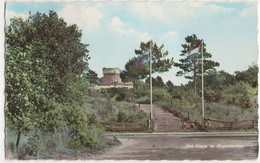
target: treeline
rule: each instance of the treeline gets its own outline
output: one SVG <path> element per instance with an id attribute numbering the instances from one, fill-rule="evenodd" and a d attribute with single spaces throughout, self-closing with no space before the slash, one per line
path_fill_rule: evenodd
<path id="1" fill-rule="evenodd" d="M 204 77 L 204 94 L 206 102 L 221 102 L 221 103 L 238 105 L 243 108 L 251 108 L 254 101 L 252 100 L 257 94 L 258 83 L 257 81 L 258 69 L 258 65 L 251 65 L 247 70 L 243 71 L 236 71 L 233 75 L 228 73 L 224 71 L 219 71 L 207 73 Z M 153 101 L 160 103 L 164 102 L 168 104 L 167 105 L 173 101 L 175 105 L 182 108 L 183 107 L 197 103 L 200 103 L 201 99 L 201 76 L 197 76 L 197 80 L 196 84 L 197 94 L 195 98 L 194 93 L 194 83 L 192 80 L 185 85 L 175 86 L 170 80 L 164 83 L 161 77 L 157 76 L 156 78 L 152 78 L 153 92 Z M 140 80 L 136 81 L 136 89 L 135 93 L 136 101 L 137 102 L 149 103 L 150 92 L 149 81 L 149 77 L 144 81 Z M 129 90 L 111 89 L 107 91 L 119 101 L 125 100 L 128 101 L 133 101 L 133 90 L 131 89 Z"/>

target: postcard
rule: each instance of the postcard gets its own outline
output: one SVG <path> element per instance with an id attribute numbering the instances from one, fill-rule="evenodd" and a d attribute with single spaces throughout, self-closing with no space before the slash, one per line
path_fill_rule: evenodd
<path id="1" fill-rule="evenodd" d="M 4 131 L 5 160 L 158 160 L 258 160 L 258 48 L 258 1 L 252 1 L 114 1 L 48 1 L 24 1 L 6 0 L 4 4 L 4 68 Z"/>

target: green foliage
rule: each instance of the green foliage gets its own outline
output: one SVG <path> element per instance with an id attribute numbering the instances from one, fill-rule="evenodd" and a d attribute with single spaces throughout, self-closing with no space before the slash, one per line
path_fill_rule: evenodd
<path id="1" fill-rule="evenodd" d="M 85 110 L 86 109 L 88 113 L 92 113 L 96 115 L 97 120 L 103 122 L 127 122 L 131 123 L 147 121 L 145 120 L 149 119 L 148 115 L 142 111 L 136 108 L 136 106 L 127 102 L 121 102 L 113 100 L 111 100 L 110 95 L 111 94 L 106 94 L 106 96 L 102 93 L 97 92 L 93 90 L 89 91 L 89 97 L 85 106 Z"/>
<path id="2" fill-rule="evenodd" d="M 237 81 L 240 81 L 248 83 L 249 85 L 255 88 L 258 86 L 258 77 L 257 79 L 258 73 L 258 67 L 257 65 L 253 65 L 251 66 L 246 70 L 241 72 L 237 71 L 235 73 L 235 77 Z"/>
<path id="3" fill-rule="evenodd" d="M 159 76 L 158 76 L 155 78 L 152 77 L 152 86 L 154 87 L 158 87 L 163 88 L 165 85 L 161 77 Z M 150 78 L 147 78 L 145 82 L 147 83 L 145 84 L 150 84 Z"/>
<path id="4" fill-rule="evenodd" d="M 194 63 L 186 60 L 187 55 L 188 57 L 188 52 L 192 50 L 195 46 L 201 42 L 203 40 L 196 38 L 198 37 L 194 34 L 190 36 L 187 36 L 185 39 L 186 43 L 184 44 L 182 44 L 183 49 L 181 52 L 180 56 L 184 56 L 186 58 L 179 59 L 179 61 L 180 63 L 175 62 L 174 65 L 175 66 L 181 69 L 181 70 L 176 73 L 177 76 L 183 76 L 188 79 L 194 79 L 194 75 L 190 76 L 189 74 L 192 72 L 194 72 Z M 204 75 L 207 75 L 207 72 L 216 71 L 215 67 L 219 67 L 219 63 L 208 59 L 211 58 L 212 58 L 212 54 L 208 53 L 206 50 L 206 45 L 204 42 L 203 47 L 203 56 L 205 59 L 204 61 L 203 59 L 204 69 Z M 202 65 L 201 60 L 197 59 L 196 62 L 196 74 L 202 74 L 201 63 Z M 198 58 L 201 58 L 201 54 L 199 54 Z"/>
<path id="5" fill-rule="evenodd" d="M 99 77 L 98 79 L 98 74 L 94 71 L 90 69 L 89 69 L 83 73 L 81 77 L 82 78 L 89 82 L 90 84 L 94 84 L 97 85 L 98 83 Z"/>
<path id="6" fill-rule="evenodd" d="M 127 117 L 126 113 L 120 110 L 117 114 L 117 118 L 116 121 L 119 122 L 127 122 L 128 117 Z"/>
<path id="7" fill-rule="evenodd" d="M 37 156 L 39 151 L 40 141 L 40 134 L 39 136 L 36 132 L 28 139 L 27 144 L 26 152 L 28 155 Z"/>
<path id="8" fill-rule="evenodd" d="M 169 101 L 171 100 L 171 96 L 167 90 L 165 88 L 153 87 L 153 101 L 156 102 L 165 101 Z"/>
<path id="9" fill-rule="evenodd" d="M 231 86 L 227 89 L 223 91 L 225 97 L 228 102 L 233 104 L 237 104 L 244 108 L 250 108 L 252 105 L 252 100 L 257 93 L 257 89 L 256 88 L 252 88 L 248 83 L 240 82 L 239 82 L 234 85 Z M 247 104 L 248 103 L 250 104 Z"/>
<path id="10" fill-rule="evenodd" d="M 125 66 L 125 70 L 121 73 L 121 78 L 125 81 L 133 81 L 133 79 L 144 79 L 148 77 L 150 71 L 149 70 L 149 62 L 147 62 L 143 65 L 141 67 L 137 67 L 137 64 L 139 60 L 143 57 L 144 53 L 150 49 L 151 44 L 153 45 L 152 48 L 152 73 L 158 72 L 161 73 L 169 71 L 169 69 L 171 69 L 173 65 L 173 58 L 167 58 L 169 54 L 169 52 L 164 50 L 164 45 L 158 46 L 156 42 L 151 41 L 145 42 L 147 43 L 141 42 L 140 45 L 140 49 L 136 49 L 135 52 L 137 56 L 131 59 L 127 62 Z"/>
<path id="11" fill-rule="evenodd" d="M 117 88 L 110 88 L 105 90 L 108 96 L 117 101 L 129 101 L 127 102 L 133 101 L 133 89 Z"/>
<path id="12" fill-rule="evenodd" d="M 146 78 L 149 73 L 149 66 L 148 62 L 144 63 L 141 67 L 137 67 L 137 65 L 139 61 L 141 58 L 141 56 L 137 57 L 134 57 L 129 60 L 125 65 L 125 70 L 124 70 L 120 73 L 120 77 L 121 77 L 123 82 L 131 82 L 135 79 L 142 79 Z"/>
<path id="13" fill-rule="evenodd" d="M 49 14 L 43 14 L 38 12 L 34 15 L 30 15 L 27 20 L 16 18 L 11 19 L 11 23 L 6 28 L 6 106 L 5 111 L 7 124 L 17 129 L 23 133 L 29 132 L 36 127 L 42 128 L 48 132 L 53 133 L 57 127 L 66 125 L 71 130 L 75 130 L 77 135 L 71 139 L 68 139 L 71 148 L 86 148 L 84 147 L 95 148 L 96 142 L 90 132 L 91 129 L 102 130 L 102 127 L 98 126 L 96 121 L 94 115 L 88 115 L 82 107 L 85 103 L 87 96 L 87 91 L 89 86 L 88 82 L 80 78 L 81 74 L 88 68 L 88 60 L 90 59 L 87 47 L 90 45 L 81 43 L 82 33 L 76 25 L 69 25 L 61 18 L 59 18 L 56 12 L 50 10 Z M 28 143 L 31 153 L 38 150 L 35 148 L 36 136 L 33 136 Z"/>

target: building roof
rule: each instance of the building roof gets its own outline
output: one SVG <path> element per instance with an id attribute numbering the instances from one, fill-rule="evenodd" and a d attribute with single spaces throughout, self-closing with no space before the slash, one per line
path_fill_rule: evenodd
<path id="1" fill-rule="evenodd" d="M 107 73 L 112 74 L 120 74 L 120 72 L 119 68 L 105 68 L 104 66 L 103 71 L 104 74 L 109 74 Z"/>

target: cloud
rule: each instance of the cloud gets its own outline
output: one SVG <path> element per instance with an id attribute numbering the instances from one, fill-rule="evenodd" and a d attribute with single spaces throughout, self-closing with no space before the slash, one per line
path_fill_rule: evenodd
<path id="1" fill-rule="evenodd" d="M 235 9 L 233 8 L 226 8 L 221 6 L 215 5 L 208 5 L 209 9 L 209 11 L 214 12 L 228 12 L 235 11 Z"/>
<path id="2" fill-rule="evenodd" d="M 128 26 L 122 21 L 121 20 L 119 17 L 113 17 L 109 25 L 110 30 L 115 33 L 120 34 L 128 35 L 137 37 L 139 39 L 137 40 L 143 41 L 147 41 L 151 39 L 152 37 L 147 33 L 146 32 L 144 33 L 137 32 L 136 30 L 130 27 L 126 27 Z"/>
<path id="3" fill-rule="evenodd" d="M 253 7 L 243 9 L 239 14 L 240 16 L 245 18 L 246 17 L 254 15 L 257 15 L 257 10 L 256 6 L 251 6 Z"/>
<path id="4" fill-rule="evenodd" d="M 138 3 L 134 3 L 132 4 L 133 12 L 135 13 L 141 17 L 145 17 L 147 20 L 147 18 L 152 19 L 157 18 L 155 19 L 159 19 L 166 20 L 167 18 L 164 13 L 164 8 L 157 4 L 161 4 L 159 3 L 140 3 L 136 2 Z"/>
<path id="5" fill-rule="evenodd" d="M 25 20 L 25 19 L 29 16 L 23 13 L 17 13 L 13 11 L 7 11 L 6 14 L 6 24 L 10 24 L 10 18 L 19 17 L 20 17 Z"/>
<path id="6" fill-rule="evenodd" d="M 179 33 L 175 31 L 170 31 L 168 32 L 163 34 L 162 37 L 165 38 L 171 38 L 177 35 Z"/>
<path id="7" fill-rule="evenodd" d="M 138 34 L 138 37 L 140 41 L 146 42 L 152 39 L 152 35 L 151 37 L 148 33 L 141 33 L 143 34 Z"/>
<path id="8" fill-rule="evenodd" d="M 88 32 L 98 31 L 98 30 L 100 26 L 100 21 L 104 18 L 104 14 L 100 11 L 100 5 L 93 6 L 83 5 L 82 6 L 71 4 L 73 5 L 68 5 L 63 8 L 58 14 L 65 19 L 65 21 L 69 23 L 70 24 L 76 24 L 81 28 L 87 31 Z"/>
<path id="9" fill-rule="evenodd" d="M 121 21 L 119 17 L 113 17 L 111 22 L 110 25 L 110 29 L 115 32 L 124 33 L 128 32 L 127 31 L 125 28 L 125 24 Z M 133 30 L 132 28 L 131 30 Z"/>

